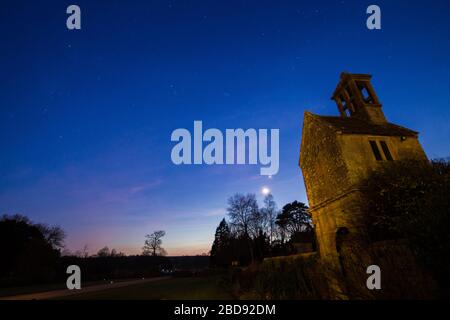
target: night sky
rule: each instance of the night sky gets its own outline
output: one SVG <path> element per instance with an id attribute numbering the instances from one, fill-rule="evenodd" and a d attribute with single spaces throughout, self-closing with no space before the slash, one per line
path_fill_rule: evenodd
<path id="1" fill-rule="evenodd" d="M 34 221 L 61 225 L 67 232 L 67 248 L 75 252 L 86 244 L 92 254 L 105 245 L 129 253 L 139 253 L 146 234 L 159 229 L 165 230 L 164 246 L 170 255 L 197 254 L 209 251 L 216 226 L 224 216 L 227 198 L 236 192 L 256 193 L 262 201 L 261 188 L 270 187 L 279 207 L 292 200 L 307 201 L 298 162 L 303 114 L 306 110 L 325 115 L 338 115 L 337 109 L 330 98 L 342 71 L 373 74 L 373 84 L 383 105 L 388 120 L 421 132 L 420 139 L 429 158 L 450 157 L 450 5 L 449 1 L 245 1 L 80 1 L 32 1 L 2 0 L 0 8 L 0 214 L 22 213 Z M 171 132 L 179 127 L 193 130 L 193 120 L 202 120 L 204 128 L 280 128 L 280 172 L 270 179 L 259 174 L 260 166 L 175 166 L 171 161 Z M 369 31 L 366 27 L 366 7 L 374 2 L 382 8 L 382 31 Z M 82 31 L 69 31 L 66 27 L 66 7 L 78 3 L 82 12 Z"/>

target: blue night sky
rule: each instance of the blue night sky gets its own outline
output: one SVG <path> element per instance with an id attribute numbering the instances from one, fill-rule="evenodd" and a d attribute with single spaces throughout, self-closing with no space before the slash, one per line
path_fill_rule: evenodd
<path id="1" fill-rule="evenodd" d="M 262 201 L 261 187 L 269 186 L 279 206 L 294 200 L 307 201 L 298 162 L 303 113 L 307 110 L 320 114 L 337 115 L 337 110 L 330 97 L 342 71 L 374 74 L 373 82 L 389 121 L 420 131 L 422 144 L 430 158 L 450 157 L 450 5 L 449 1 L 225 1 L 26 1 L 8 0 L 0 4 L 0 213 L 22 213 L 35 221 L 61 225 L 67 232 L 67 247 L 74 251 L 87 244 L 91 253 L 106 245 L 130 253 L 139 253 L 146 234 L 159 229 L 167 230 L 164 245 L 169 255 L 196 254 L 209 251 L 216 226 L 224 216 L 227 198 L 236 192 L 256 193 Z M 260 166 L 175 166 L 171 161 L 171 132 L 179 127 L 193 130 L 193 120 L 202 120 L 204 128 L 280 128 L 280 172 L 271 179 L 259 175 Z M 366 8 L 373 2 L 382 8 L 382 31 L 369 31 L 366 27 Z M 66 6 L 76 3 L 82 9 L 82 31 L 69 31 L 66 27 Z"/>

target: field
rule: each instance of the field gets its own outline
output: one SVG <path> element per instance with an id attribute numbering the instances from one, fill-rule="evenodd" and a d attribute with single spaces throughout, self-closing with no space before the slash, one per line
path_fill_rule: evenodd
<path id="1" fill-rule="evenodd" d="M 149 283 L 138 284 L 120 288 L 113 288 L 101 291 L 79 294 L 66 297 L 57 298 L 63 300 L 175 300 L 179 299 L 183 300 L 214 299 L 232 299 L 232 297 L 222 284 L 221 277 L 201 277 L 175 278 L 165 279 Z"/>

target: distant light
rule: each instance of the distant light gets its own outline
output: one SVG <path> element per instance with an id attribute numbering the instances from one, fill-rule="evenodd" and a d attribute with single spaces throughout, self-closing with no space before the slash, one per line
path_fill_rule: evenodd
<path id="1" fill-rule="evenodd" d="M 271 190 L 269 188 L 265 187 L 263 187 L 261 191 L 263 195 L 267 195 L 270 194 Z"/>

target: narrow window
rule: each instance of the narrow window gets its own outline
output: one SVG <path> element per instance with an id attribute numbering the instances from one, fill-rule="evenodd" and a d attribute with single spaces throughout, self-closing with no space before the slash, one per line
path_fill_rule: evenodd
<path id="1" fill-rule="evenodd" d="M 348 108 L 347 104 L 347 100 L 342 96 L 340 96 L 340 99 L 344 108 Z"/>
<path id="2" fill-rule="evenodd" d="M 340 100 L 342 105 L 343 111 L 345 113 L 346 117 L 350 117 L 351 115 L 351 113 L 348 107 L 348 104 L 346 99 L 342 96 L 340 96 Z"/>
<path id="3" fill-rule="evenodd" d="M 360 91 L 364 101 L 369 104 L 373 104 L 374 103 L 374 99 L 373 98 L 368 90 L 368 89 L 364 83 L 360 83 L 359 85 L 358 83 L 358 88 Z"/>
<path id="4" fill-rule="evenodd" d="M 361 91 L 362 94 L 365 101 L 367 101 L 367 102 L 371 100 L 371 97 L 367 90 L 367 88 L 363 87 Z"/>
<path id="5" fill-rule="evenodd" d="M 393 161 L 393 158 L 386 143 L 384 142 L 386 141 L 380 141 L 380 144 L 381 146 L 385 156 L 388 161 Z"/>
<path id="6" fill-rule="evenodd" d="M 377 161 L 381 161 L 383 160 L 381 154 L 375 141 L 369 141 L 370 145 L 372 149 L 372 151 Z"/>

